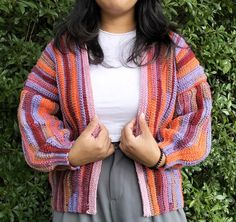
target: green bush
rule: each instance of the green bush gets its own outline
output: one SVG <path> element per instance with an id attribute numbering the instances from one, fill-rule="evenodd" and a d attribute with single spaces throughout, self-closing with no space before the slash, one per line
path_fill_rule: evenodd
<path id="1" fill-rule="evenodd" d="M 233 1 L 227 0 L 181 0 L 177 1 L 165 0 L 163 3 L 165 7 L 165 12 L 171 20 L 180 25 L 181 32 L 188 41 L 205 69 L 210 84 L 212 88 L 213 99 L 212 134 L 213 132 L 212 151 L 208 159 L 198 166 L 183 169 L 185 201 L 185 211 L 190 222 L 203 222 L 207 221 L 218 222 L 236 222 L 236 216 L 236 163 L 236 79 L 236 19 L 234 15 L 236 11 L 236 7 Z M 47 0 L 41 1 L 37 0 L 19 1 L 0 0 L 0 90 L 0 108 L 1 112 L 0 129 L 0 143 L 2 144 L 0 160 L 0 221 L 47 221 L 51 217 L 50 198 L 50 188 L 46 174 L 37 172 L 29 168 L 25 162 L 21 146 L 21 138 L 17 124 L 16 111 L 19 100 L 19 94 L 28 73 L 36 62 L 42 50 L 51 39 L 53 35 L 53 26 L 58 19 L 66 14 L 73 0 Z"/>

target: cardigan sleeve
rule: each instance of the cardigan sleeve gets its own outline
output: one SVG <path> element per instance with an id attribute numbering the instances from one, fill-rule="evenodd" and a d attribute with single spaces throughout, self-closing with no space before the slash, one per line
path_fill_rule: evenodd
<path id="1" fill-rule="evenodd" d="M 69 139 L 70 137 L 70 131 L 64 127 L 63 122 L 58 118 L 59 104 L 59 98 L 56 81 L 55 60 L 52 42 L 52 40 L 44 50 L 41 55 L 36 64 L 32 69 L 24 83 L 23 89 L 20 94 L 20 100 L 17 113 L 18 122 L 22 140 L 22 146 L 27 164 L 38 171 L 48 172 L 54 170 L 62 170 L 66 169 L 75 170 L 79 168 L 71 166 L 68 160 L 68 154 L 72 146 L 75 141 Z"/>
<path id="2" fill-rule="evenodd" d="M 160 136 L 161 140 L 158 144 L 166 156 L 166 163 L 164 168 L 189 166 L 198 164 L 208 156 L 211 148 L 211 118 L 212 100 L 210 87 L 207 81 L 207 78 L 202 67 L 192 51 L 183 38 L 176 34 L 174 37 L 177 43 L 176 52 L 176 59 L 177 81 L 178 82 L 174 117 L 167 126 L 167 127 L 160 129 Z"/>

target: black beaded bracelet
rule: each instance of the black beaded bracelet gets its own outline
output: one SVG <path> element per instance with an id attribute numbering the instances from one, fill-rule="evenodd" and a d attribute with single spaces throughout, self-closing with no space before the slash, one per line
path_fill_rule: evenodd
<path id="1" fill-rule="evenodd" d="M 160 148 L 160 157 L 158 161 L 154 166 L 148 168 L 153 169 L 158 169 L 161 162 L 163 158 L 164 154 L 162 150 Z"/>

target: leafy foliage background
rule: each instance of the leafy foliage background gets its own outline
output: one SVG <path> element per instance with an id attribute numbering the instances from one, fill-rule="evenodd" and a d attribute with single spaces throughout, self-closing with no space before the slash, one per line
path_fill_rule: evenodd
<path id="1" fill-rule="evenodd" d="M 198 166 L 184 169 L 183 173 L 184 179 L 185 209 L 189 222 L 236 222 L 236 216 L 236 108 L 236 11 L 235 1 L 227 0 L 164 0 L 165 12 L 171 20 L 179 24 L 181 32 L 187 40 L 203 66 L 208 76 L 208 80 L 212 88 L 213 101 L 213 137 L 212 152 L 205 162 Z M 17 124 L 16 113 L 19 100 L 19 93 L 28 74 L 40 55 L 43 49 L 53 36 L 53 27 L 56 21 L 67 14 L 73 0 L 0 0 L 0 109 L 1 113 L 0 128 L 0 221 L 49 221 L 51 217 L 50 198 L 50 187 L 47 180 L 47 175 L 30 169 L 25 163 L 21 145 L 21 138 Z"/>

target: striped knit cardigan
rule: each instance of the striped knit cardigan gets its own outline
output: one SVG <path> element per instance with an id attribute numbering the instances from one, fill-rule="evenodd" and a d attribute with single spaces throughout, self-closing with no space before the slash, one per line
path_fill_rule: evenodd
<path id="1" fill-rule="evenodd" d="M 33 168 L 40 171 L 49 172 L 49 179 L 52 189 L 52 206 L 54 210 L 65 212 L 72 212 L 92 214 L 96 214 L 96 202 L 98 181 L 101 170 L 102 160 L 77 167 L 72 167 L 68 160 L 68 152 L 76 139 L 95 115 L 89 68 L 90 70 L 87 51 L 76 47 L 74 54 L 67 49 L 64 39 L 61 46 L 69 53 L 63 54 L 54 47 L 52 40 L 47 46 L 26 80 L 20 96 L 20 101 L 17 114 L 22 140 L 22 145 L 26 161 Z M 141 194 L 144 218 L 165 213 L 184 207 L 182 187 L 181 167 L 195 165 L 205 159 L 210 152 L 211 144 L 211 115 L 212 101 L 210 88 L 204 71 L 190 48 L 182 37 L 172 32 L 171 37 L 178 46 L 166 55 L 166 48 L 162 46 L 160 56 L 155 62 L 141 68 L 140 102 L 138 111 L 138 115 L 144 113 L 151 132 L 166 156 L 166 165 L 156 170 L 152 170 L 145 166 L 135 162 L 135 167 Z M 153 51 L 143 54 L 144 62 L 151 57 Z"/>

